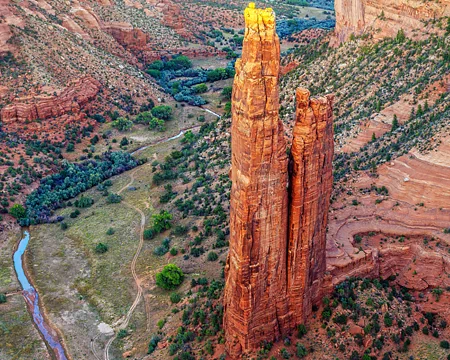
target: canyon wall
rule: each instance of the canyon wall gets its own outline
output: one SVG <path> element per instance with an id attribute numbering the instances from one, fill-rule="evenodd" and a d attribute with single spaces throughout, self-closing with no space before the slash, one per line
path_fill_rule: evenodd
<path id="1" fill-rule="evenodd" d="M 252 2 L 245 12 L 246 29 L 244 38 L 242 58 L 237 61 L 232 100 L 232 165 L 231 174 L 232 184 L 230 204 L 230 249 L 225 270 L 226 283 L 224 295 L 224 327 L 228 354 L 233 358 L 240 358 L 242 354 L 258 349 L 263 341 L 275 341 L 290 332 L 311 313 L 312 305 L 321 298 L 326 266 L 326 225 L 332 185 L 333 132 L 332 115 L 333 97 L 311 98 L 307 89 L 298 89 L 297 94 L 297 110 L 292 149 L 289 161 L 283 126 L 279 118 L 279 100 L 280 46 L 275 29 L 275 17 L 272 9 L 259 10 Z"/>
<path id="2" fill-rule="evenodd" d="M 78 113 L 82 107 L 95 97 L 101 88 L 101 84 L 89 75 L 75 81 L 58 95 L 47 95 L 33 96 L 15 99 L 15 101 L 1 109 L 0 115 L 0 119 L 4 124 L 23 123 L 38 120 L 43 120 L 71 113 Z"/>
<path id="3" fill-rule="evenodd" d="M 421 30 L 424 26 L 423 21 L 450 15 L 450 0 L 425 1 L 419 0 L 335 0 L 336 22 L 336 27 L 335 31 L 336 35 L 335 43 L 338 44 L 347 40 L 352 34 L 361 35 L 369 30 L 373 31 L 374 37 L 379 38 L 395 36 L 400 29 L 403 29 L 408 36 L 412 35 L 414 30 L 418 29 Z"/>

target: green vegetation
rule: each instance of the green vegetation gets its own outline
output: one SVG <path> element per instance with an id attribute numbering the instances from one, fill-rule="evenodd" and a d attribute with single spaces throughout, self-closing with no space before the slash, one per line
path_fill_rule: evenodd
<path id="1" fill-rule="evenodd" d="M 160 287 L 166 290 L 172 290 L 178 287 L 182 283 L 184 279 L 184 275 L 182 271 L 179 267 L 174 264 L 167 264 L 161 272 L 156 274 L 156 284 Z"/>
<path id="2" fill-rule="evenodd" d="M 118 152 L 110 152 L 104 154 L 99 160 L 89 160 L 79 163 L 74 163 L 64 162 L 62 170 L 57 173 L 42 179 L 39 188 L 33 192 L 27 197 L 26 204 L 26 217 L 20 220 L 20 224 L 24 226 L 32 224 L 44 223 L 50 221 L 56 209 L 67 206 L 66 201 L 91 188 L 99 184 L 103 181 L 113 176 L 133 168 L 144 161 L 135 161 L 128 153 Z M 64 219 L 60 218 L 56 219 L 60 221 Z"/>
<path id="3" fill-rule="evenodd" d="M 126 131 L 130 130 L 133 126 L 133 122 L 127 118 L 119 117 L 118 119 L 112 122 L 112 126 L 120 131 Z"/>
<path id="4" fill-rule="evenodd" d="M 108 250 L 108 246 L 102 243 L 98 243 L 95 248 L 95 252 L 98 254 L 103 254 L 107 252 Z"/>
<path id="5" fill-rule="evenodd" d="M 22 205 L 18 204 L 14 204 L 10 209 L 9 211 L 10 215 L 19 220 L 25 218 L 26 216 L 26 211 L 24 207 Z"/>
<path id="6" fill-rule="evenodd" d="M 0 293 L 0 304 L 6 303 L 7 301 L 7 299 L 6 294 L 4 294 Z"/>

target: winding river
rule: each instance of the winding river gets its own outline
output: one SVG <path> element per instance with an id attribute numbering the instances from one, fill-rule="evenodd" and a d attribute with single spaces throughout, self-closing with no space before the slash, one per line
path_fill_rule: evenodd
<path id="1" fill-rule="evenodd" d="M 34 322 L 49 348 L 51 348 L 54 354 L 58 360 L 67 360 L 67 358 L 62 345 L 56 332 L 46 321 L 41 312 L 39 305 L 39 297 L 37 291 L 31 284 L 25 273 L 23 265 L 23 255 L 26 249 L 30 239 L 30 235 L 28 231 L 24 231 L 23 236 L 13 257 L 15 270 L 19 281 L 23 290 L 23 295 Z"/>

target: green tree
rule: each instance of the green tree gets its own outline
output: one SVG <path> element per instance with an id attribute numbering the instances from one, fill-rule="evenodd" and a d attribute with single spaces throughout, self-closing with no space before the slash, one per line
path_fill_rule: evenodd
<path id="1" fill-rule="evenodd" d="M 165 123 L 164 120 L 159 119 L 155 117 L 151 117 L 153 118 L 149 121 L 149 129 L 151 130 L 155 130 L 161 132 L 165 131 L 166 129 Z"/>
<path id="2" fill-rule="evenodd" d="M 226 86 L 228 87 L 224 87 L 221 94 L 222 94 L 223 97 L 227 100 L 231 100 L 232 94 L 232 86 Z"/>
<path id="3" fill-rule="evenodd" d="M 172 109 L 170 106 L 164 105 L 160 105 L 155 107 L 151 110 L 152 115 L 157 118 L 159 119 L 168 120 L 171 118 L 172 114 Z"/>
<path id="4" fill-rule="evenodd" d="M 160 233 L 171 228 L 171 221 L 173 217 L 170 213 L 165 210 L 161 210 L 160 214 L 155 214 L 152 216 L 153 220 L 153 228 L 156 233 Z"/>
<path id="5" fill-rule="evenodd" d="M 0 304 L 5 303 L 6 303 L 7 299 L 5 294 L 0 294 Z"/>
<path id="6" fill-rule="evenodd" d="M 118 119 L 112 122 L 112 126 L 120 131 L 127 131 L 131 129 L 133 125 L 133 123 L 132 121 L 128 119 L 123 117 L 119 117 Z"/>
<path id="7" fill-rule="evenodd" d="M 178 287 L 184 280 L 184 276 L 183 272 L 179 267 L 174 264 L 167 264 L 161 272 L 156 274 L 156 284 L 160 287 L 167 290 L 172 290 Z"/>
<path id="8" fill-rule="evenodd" d="M 9 213 L 10 215 L 19 220 L 25 218 L 26 214 L 26 211 L 24 207 L 20 204 L 15 204 L 10 208 Z"/>
<path id="9" fill-rule="evenodd" d="M 208 88 L 206 84 L 205 83 L 201 83 L 201 84 L 196 85 L 192 88 L 194 92 L 194 93 L 199 94 L 204 93 L 208 91 Z"/>
<path id="10" fill-rule="evenodd" d="M 217 260 L 218 258 L 218 254 L 216 252 L 212 251 L 211 251 L 208 253 L 207 260 L 212 262 Z"/>
<path id="11" fill-rule="evenodd" d="M 394 114 L 394 118 L 393 118 L 391 131 L 392 131 L 396 130 L 399 126 L 399 124 L 398 119 L 396 114 Z"/>
<path id="12" fill-rule="evenodd" d="M 184 135 L 183 139 L 181 141 L 182 143 L 186 143 L 191 144 L 195 141 L 195 137 L 194 133 L 190 130 L 184 134 Z"/>
<path id="13" fill-rule="evenodd" d="M 400 44 L 401 43 L 402 43 L 406 40 L 406 36 L 404 30 L 402 29 L 400 29 L 397 34 L 396 38 L 396 42 Z"/>
<path id="14" fill-rule="evenodd" d="M 147 125 L 148 124 L 149 124 L 153 117 L 152 113 L 150 111 L 146 111 L 137 115 L 136 119 L 135 117 L 135 122 L 138 123 Z"/>

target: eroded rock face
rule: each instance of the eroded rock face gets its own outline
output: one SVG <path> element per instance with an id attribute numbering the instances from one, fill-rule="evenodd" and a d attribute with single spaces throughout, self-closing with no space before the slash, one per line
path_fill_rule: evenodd
<path id="1" fill-rule="evenodd" d="M 293 138 L 291 152 L 289 223 L 289 235 L 287 273 L 287 291 L 294 324 L 302 323 L 312 310 L 312 305 L 320 294 L 326 268 L 326 228 L 333 182 L 332 171 L 332 161 L 334 152 L 333 133 L 333 95 L 317 98 L 310 98 L 309 90 L 298 88 L 296 95 L 296 120 L 293 131 Z"/>
<path id="2" fill-rule="evenodd" d="M 400 29 L 403 29 L 407 35 L 412 35 L 412 30 L 424 28 L 423 21 L 450 15 L 450 0 L 441 0 L 425 2 L 420 0 L 335 0 L 336 22 L 336 44 L 348 40 L 351 34 L 360 35 L 370 29 L 374 30 L 374 36 L 377 38 L 390 37 L 395 36 Z"/>
<path id="3" fill-rule="evenodd" d="M 297 90 L 297 113 L 291 157 L 292 170 L 290 172 L 283 126 L 278 116 L 279 98 L 280 47 L 275 28 L 275 17 L 272 9 L 260 10 L 251 3 L 245 12 L 246 29 L 244 39 L 242 58 L 237 61 L 232 104 L 232 184 L 230 206 L 230 249 L 226 267 L 226 282 L 224 300 L 224 325 L 227 351 L 232 358 L 239 358 L 242 353 L 258 349 L 262 341 L 274 341 L 293 330 L 310 313 L 313 302 L 320 296 L 326 267 L 325 260 L 327 216 L 332 186 L 333 129 L 332 124 L 333 96 L 311 100 L 308 90 L 302 89 Z"/>
<path id="4" fill-rule="evenodd" d="M 130 23 L 108 23 L 103 26 L 103 30 L 108 33 L 120 44 L 125 47 L 144 48 L 149 40 L 149 36 L 141 30 L 133 27 Z"/>
<path id="5" fill-rule="evenodd" d="M 6 106 L 1 110 L 0 117 L 1 121 L 6 125 L 15 123 L 20 124 L 37 120 L 44 120 L 49 118 L 61 116 L 70 113 L 78 113 L 83 105 L 87 104 L 90 100 L 94 98 L 100 89 L 101 86 L 99 82 L 90 76 L 87 76 L 76 81 L 68 87 L 58 96 L 36 96 L 16 99 L 13 103 Z"/>
<path id="6" fill-rule="evenodd" d="M 286 317 L 288 313 L 286 294 L 286 264 L 288 209 L 288 162 L 283 127 L 278 115 L 279 101 L 278 81 L 280 53 L 279 40 L 275 31 L 275 18 L 271 9 L 261 10 L 250 7 L 245 10 L 246 27 L 242 57 L 236 64 L 236 75 L 233 89 L 232 150 L 232 183 L 230 211 L 230 250 L 226 268 L 226 276 L 224 325 L 229 355 L 236 358 L 244 351 L 258 347 L 263 340 L 272 340 L 279 337 L 286 328 Z"/>

